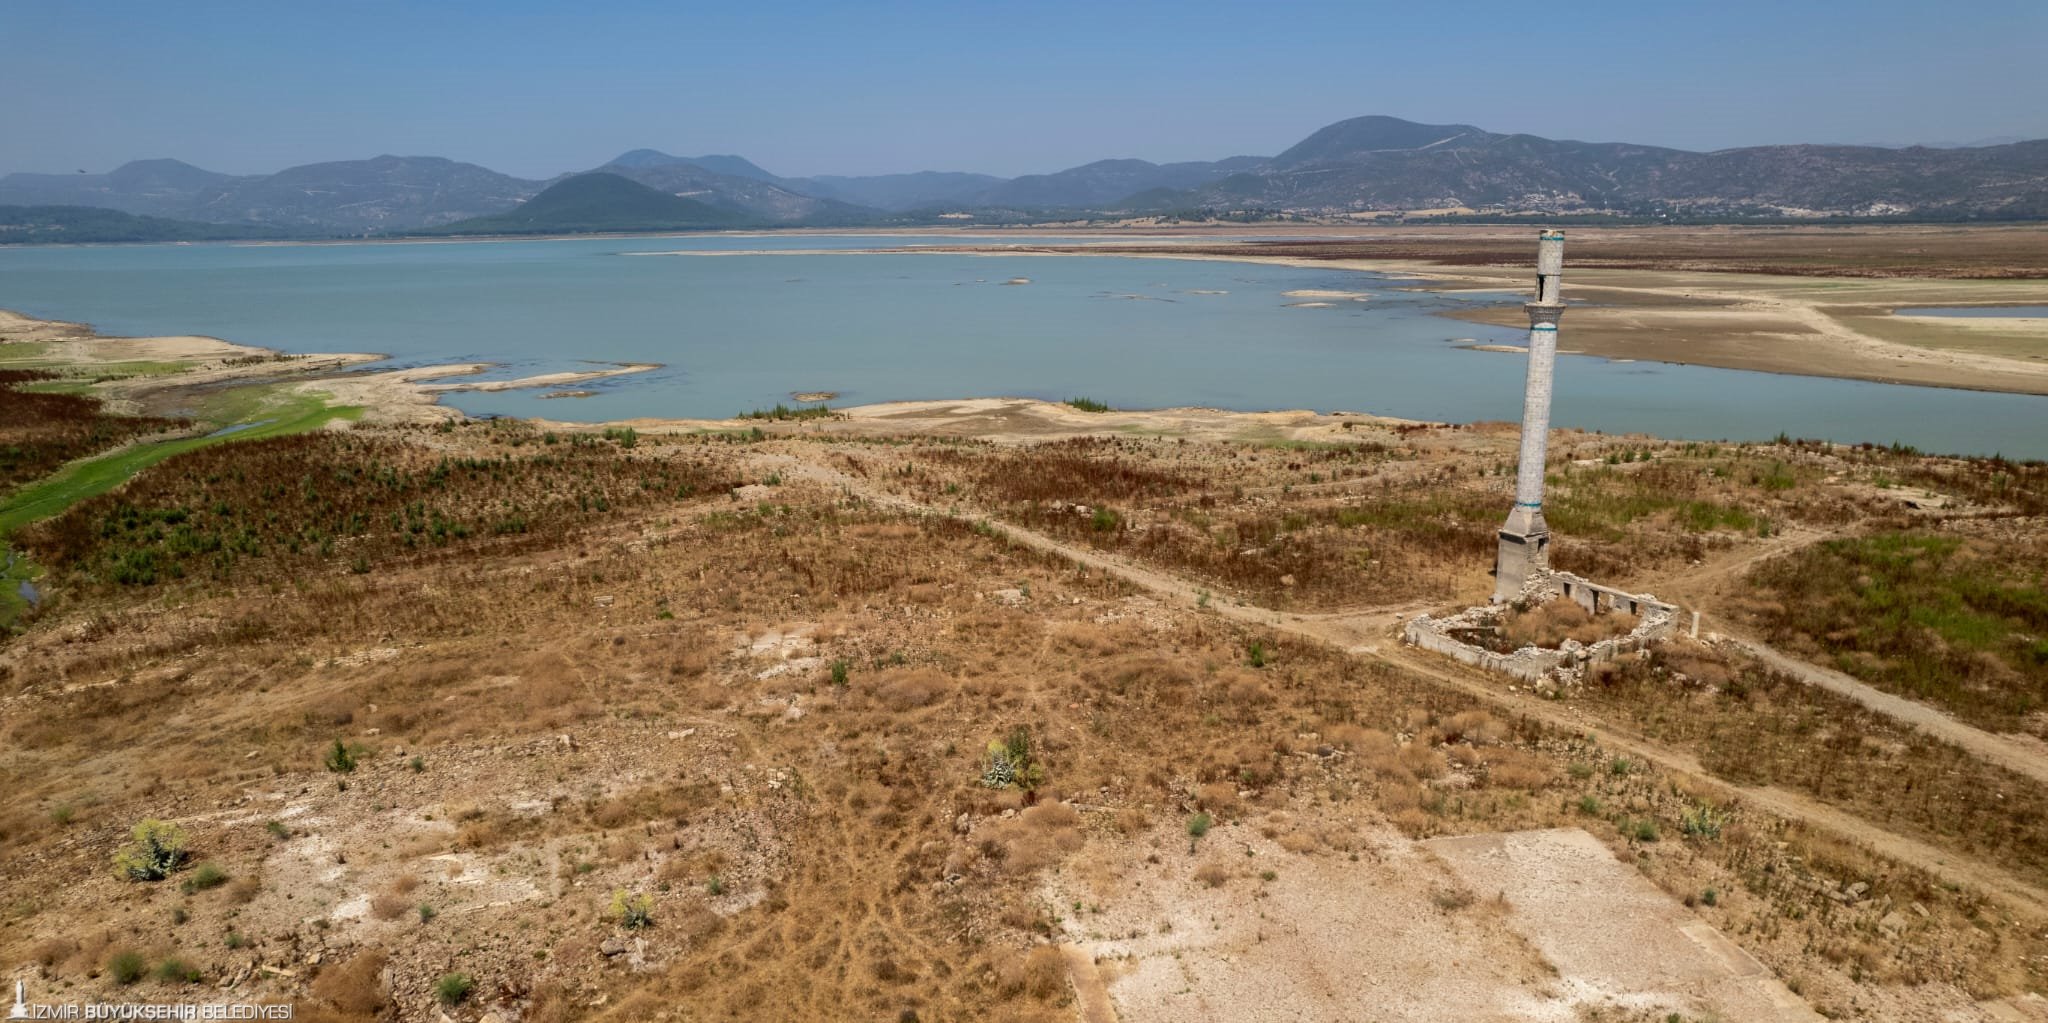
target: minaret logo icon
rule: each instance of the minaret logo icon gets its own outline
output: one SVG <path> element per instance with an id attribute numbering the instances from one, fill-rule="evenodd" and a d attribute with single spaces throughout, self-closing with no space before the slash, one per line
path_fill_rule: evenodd
<path id="1" fill-rule="evenodd" d="M 30 1012 L 25 996 L 25 982 L 17 978 L 15 989 L 14 1003 L 7 1015 L 7 1019 L 12 1020 L 30 1018 Z"/>

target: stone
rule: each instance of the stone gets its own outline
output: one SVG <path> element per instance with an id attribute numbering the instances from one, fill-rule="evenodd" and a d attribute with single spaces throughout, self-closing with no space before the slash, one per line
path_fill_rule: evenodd
<path id="1" fill-rule="evenodd" d="M 1898 911 L 1894 911 L 1887 914 L 1879 920 L 1878 927 L 1891 936 L 1896 937 L 1905 930 L 1908 924 L 1908 918 Z"/>
<path id="2" fill-rule="evenodd" d="M 630 949 L 627 943 L 622 937 L 613 936 L 605 939 L 599 946 L 599 951 L 602 956 L 609 958 L 624 954 Z"/>

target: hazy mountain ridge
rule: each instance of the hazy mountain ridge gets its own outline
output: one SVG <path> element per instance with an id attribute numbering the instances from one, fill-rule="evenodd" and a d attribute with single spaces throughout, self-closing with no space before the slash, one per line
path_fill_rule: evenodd
<path id="1" fill-rule="evenodd" d="M 94 243 L 237 240 L 288 237 L 286 230 L 241 224 L 217 224 L 132 214 L 102 207 L 55 205 L 30 206 L 0 205 L 0 244 L 39 243 Z"/>
<path id="2" fill-rule="evenodd" d="M 743 212 L 668 193 L 614 173 L 594 172 L 564 178 L 513 209 L 497 214 L 463 220 L 418 233 L 457 235 L 494 234 L 549 234 L 678 230 L 746 226 L 757 222 Z"/>
<path id="3" fill-rule="evenodd" d="M 2048 139 L 1968 148 L 1784 145 L 1698 152 L 1626 143 L 1582 142 L 1369 115 L 1327 125 L 1275 156 L 1167 163 L 1118 158 L 1012 179 L 960 172 L 785 178 L 735 154 L 676 157 L 653 149 L 634 149 L 595 169 L 768 226 L 849 226 L 938 222 L 937 214 L 977 211 L 989 219 L 1027 220 L 1052 214 L 1099 216 L 1196 211 L 1327 216 L 1373 211 L 1467 209 L 1485 213 L 1606 213 L 1655 217 L 1907 216 L 1941 219 L 2048 217 Z M 270 175 L 229 176 L 170 159 L 139 160 L 104 174 L 12 174 L 0 179 L 0 205 L 101 207 L 142 216 L 289 231 L 303 236 L 405 233 L 507 212 L 573 174 L 536 182 L 441 157 L 382 157 L 296 166 Z"/>
<path id="4" fill-rule="evenodd" d="M 1260 168 L 1177 194 L 1134 196 L 1136 208 L 1256 208 L 1322 214 L 1459 207 L 1498 212 L 1723 213 L 1729 215 L 1902 215 L 2028 217 L 2048 216 L 2048 140 L 1977 148 L 1948 149 L 1802 145 L 1750 147 L 1704 153 L 1625 143 L 1596 143 L 1493 133 L 1468 125 L 1424 125 L 1381 117 L 1364 117 L 1325 127 Z"/>
<path id="5" fill-rule="evenodd" d="M 0 179 L 0 204 L 93 206 L 134 214 L 227 224 L 244 223 L 323 233 L 360 233 L 407 230 L 505 210 L 539 191 L 543 185 L 441 157 L 385 157 L 302 165 L 270 175 L 232 176 L 208 171 L 174 160 L 135 161 L 104 175 L 13 174 Z"/>
<path id="6" fill-rule="evenodd" d="M 835 199 L 811 195 L 785 186 L 782 179 L 737 156 L 676 157 L 646 148 L 626 153 L 592 172 L 618 175 L 663 192 L 725 207 L 771 224 L 816 224 L 865 221 L 877 212 Z"/>

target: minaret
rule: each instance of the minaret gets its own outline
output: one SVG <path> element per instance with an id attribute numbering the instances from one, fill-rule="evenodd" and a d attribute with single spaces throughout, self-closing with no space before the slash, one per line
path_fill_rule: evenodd
<path id="1" fill-rule="evenodd" d="M 1548 229 L 1540 233 L 1537 266 L 1538 273 L 1535 300 L 1525 305 L 1530 321 L 1527 376 L 1514 506 L 1499 533 L 1494 603 L 1515 600 L 1532 573 L 1547 566 L 1547 550 L 1550 537 L 1542 507 L 1558 323 L 1564 311 L 1561 289 L 1564 232 Z"/>

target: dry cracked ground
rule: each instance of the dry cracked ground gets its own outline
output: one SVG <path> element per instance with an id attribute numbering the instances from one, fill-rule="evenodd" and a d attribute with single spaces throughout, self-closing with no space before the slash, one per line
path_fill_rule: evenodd
<path id="1" fill-rule="evenodd" d="M 44 568 L 45 602 L 0 647 L 0 962 L 40 1000 L 287 1001 L 301 1020 L 1431 1020 L 2036 1019 L 2048 971 L 2048 786 L 1838 692 L 1812 687 L 1724 643 L 1688 642 L 1538 693 L 1399 646 L 1399 618 L 1481 599 L 1513 457 L 1513 432 L 1310 416 L 1221 420 L 1164 437 L 1009 407 L 925 422 L 875 417 L 712 434 L 555 431 L 509 422 L 335 431 L 195 451 L 9 539 Z M 1561 433 L 1552 472 L 1561 565 L 1705 608 L 1710 626 L 1849 673 L 2006 744 L 2041 741 L 2041 672 L 2031 667 L 2047 483 L 2040 467 L 1794 443 L 1731 447 Z M 1851 593 L 1933 586 L 2004 626 L 1947 637 L 1934 669 L 1911 659 L 1948 625 L 1908 618 L 1883 635 L 1820 621 L 1799 583 L 1845 571 Z M 161 881 L 122 877 L 113 859 L 145 820 L 172 830 L 185 855 Z"/>

